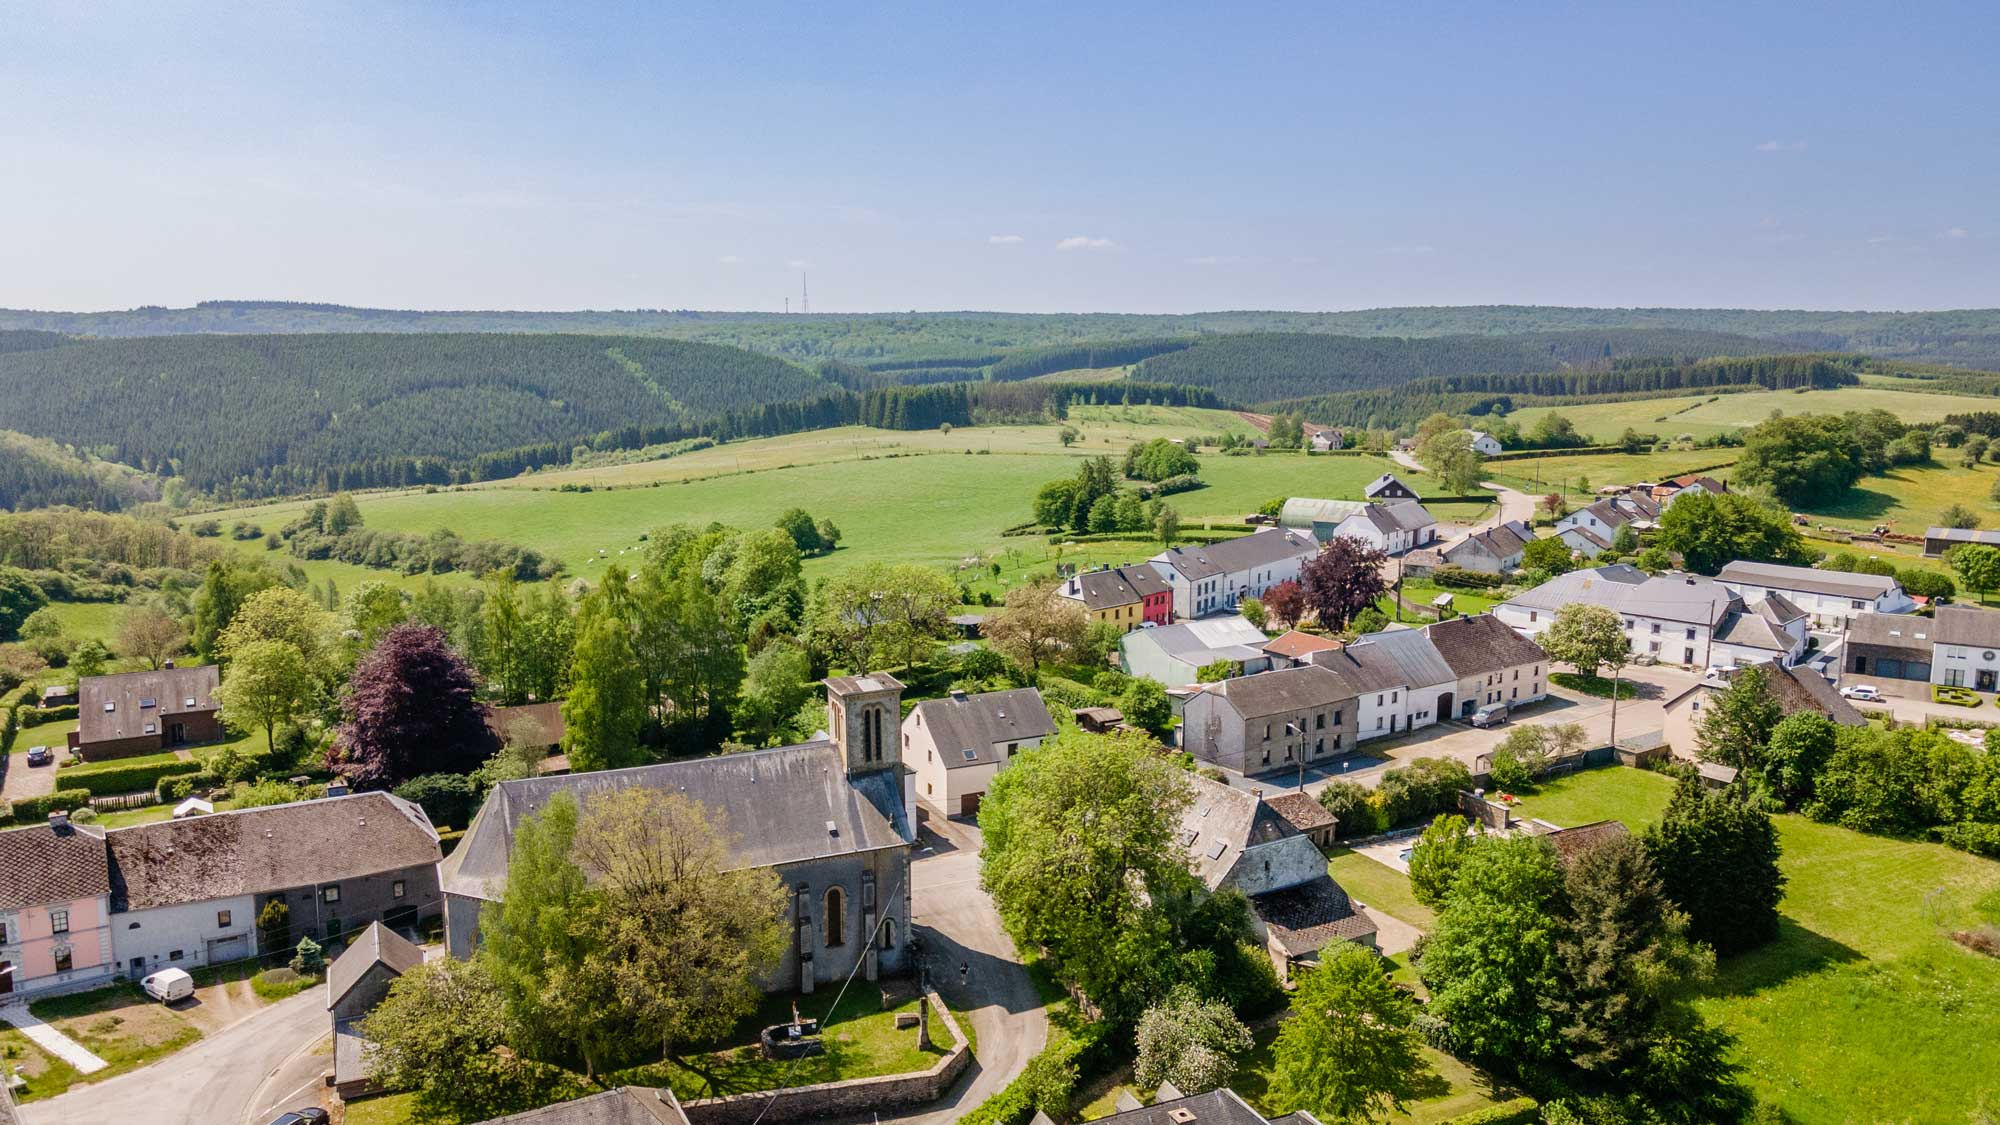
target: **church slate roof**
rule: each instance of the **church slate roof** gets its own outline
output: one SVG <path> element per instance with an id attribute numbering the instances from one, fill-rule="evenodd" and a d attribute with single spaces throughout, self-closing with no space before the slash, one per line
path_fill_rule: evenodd
<path id="1" fill-rule="evenodd" d="M 495 786 L 457 848 L 440 866 L 440 880 L 445 893 L 480 899 L 498 899 L 517 827 L 559 792 L 571 792 L 581 803 L 594 794 L 635 786 L 678 791 L 703 804 L 731 840 L 730 853 L 743 868 L 762 867 L 902 846 L 914 838 L 913 827 L 905 822 L 900 775 L 892 768 L 849 779 L 844 753 L 833 742 L 820 740 L 798 745 L 622 769 L 501 782 Z"/>

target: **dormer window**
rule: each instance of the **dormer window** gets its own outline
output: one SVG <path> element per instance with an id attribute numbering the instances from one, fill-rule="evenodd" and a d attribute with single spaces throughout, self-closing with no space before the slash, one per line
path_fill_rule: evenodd
<path id="1" fill-rule="evenodd" d="M 150 697 L 140 699 L 139 706 L 143 709 L 149 709 L 157 707 L 157 699 Z"/>
<path id="2" fill-rule="evenodd" d="M 107 713 L 115 712 L 116 706 L 115 702 L 106 702 L 104 705 L 103 710 Z"/>

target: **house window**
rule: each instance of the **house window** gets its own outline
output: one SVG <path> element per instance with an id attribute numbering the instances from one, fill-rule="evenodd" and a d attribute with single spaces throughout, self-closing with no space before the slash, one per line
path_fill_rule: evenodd
<path id="1" fill-rule="evenodd" d="M 1860 610 L 1864 608 L 1864 602 L 1859 600 L 1853 600 L 1851 603 L 1851 608 L 1855 610 Z"/>
<path id="2" fill-rule="evenodd" d="M 1264 727 L 1263 738 L 1265 741 L 1269 741 L 1272 736 L 1272 724 L 1268 723 Z"/>
<path id="3" fill-rule="evenodd" d="M 1661 631 L 1661 627 L 1659 623 L 1656 622 L 1651 624 L 1650 629 L 1650 634 L 1654 636 L 1660 635 Z"/>
<path id="4" fill-rule="evenodd" d="M 1688 627 L 1685 631 L 1684 639 L 1691 641 L 1695 639 L 1696 631 L 1693 627 Z"/>
<path id="5" fill-rule="evenodd" d="M 827 889 L 824 901 L 824 923 L 825 929 L 824 944 L 828 949 L 845 945 L 844 918 L 845 911 L 844 894 L 838 886 Z"/>
<path id="6" fill-rule="evenodd" d="M 1338 728 L 1342 722 L 1342 710 L 1336 709 L 1333 713 L 1333 725 Z"/>
<path id="7" fill-rule="evenodd" d="M 232 923 L 232 912 L 229 910 L 218 910 L 217 915 L 216 924 L 218 929 L 226 929 L 230 927 Z"/>
<path id="8" fill-rule="evenodd" d="M 1390 699 L 1392 703 L 1399 702 L 1399 692 L 1391 692 Z"/>
<path id="9" fill-rule="evenodd" d="M 1008 744 L 1007 752 L 1009 757 L 1015 756 L 1018 752 L 1019 746 L 1018 742 Z"/>
<path id="10" fill-rule="evenodd" d="M 170 952 L 168 960 L 171 962 L 177 962 L 183 959 L 184 955 L 184 950 L 176 949 Z"/>
<path id="11" fill-rule="evenodd" d="M 1384 703 L 1384 698 L 1382 694 L 1378 694 L 1376 703 L 1378 707 L 1382 706 Z"/>
<path id="12" fill-rule="evenodd" d="M 1530 623 L 1534 623 L 1538 621 L 1538 612 L 1531 610 L 1529 613 L 1529 619 Z"/>
<path id="13" fill-rule="evenodd" d="M 1320 713 L 1315 716 L 1315 730 L 1324 730 L 1326 723 L 1326 717 L 1324 713 Z"/>
<path id="14" fill-rule="evenodd" d="M 885 917 L 882 922 L 879 949 L 886 950 L 893 948 L 895 943 L 894 937 L 895 925 L 893 918 Z"/>
<path id="15" fill-rule="evenodd" d="M 324 886 L 321 893 L 322 901 L 328 903 L 336 903 L 340 901 L 340 888 L 338 884 Z"/>
<path id="16" fill-rule="evenodd" d="M 57 973 L 65 973 L 71 971 L 73 965 L 71 949 L 66 946 L 60 946 L 54 950 L 54 968 Z"/>
<path id="17" fill-rule="evenodd" d="M 52 910 L 49 913 L 51 933 L 68 933 L 70 928 L 68 910 Z"/>
<path id="18" fill-rule="evenodd" d="M 397 880 L 392 883 L 392 897 L 396 899 L 401 899 L 405 897 L 406 893 L 406 882 L 403 880 Z"/>
<path id="19" fill-rule="evenodd" d="M 7 928 L 5 922 L 0 922 L 0 945 L 4 945 L 8 943 Z"/>

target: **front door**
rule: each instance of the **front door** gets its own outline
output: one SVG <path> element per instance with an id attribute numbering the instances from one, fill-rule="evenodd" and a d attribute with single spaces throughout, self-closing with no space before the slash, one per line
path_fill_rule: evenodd
<path id="1" fill-rule="evenodd" d="M 12 963 L 7 961 L 0 961 L 0 995 L 10 994 L 14 989 L 14 975 Z"/>
<path id="2" fill-rule="evenodd" d="M 1449 718 L 1452 713 L 1453 693 L 1442 693 L 1438 698 L 1435 713 L 1441 719 Z"/>
<path id="3" fill-rule="evenodd" d="M 1975 689 L 1982 691 L 1994 691 L 1996 687 L 1996 679 L 2000 679 L 2000 675 L 1994 669 L 1980 669 L 1975 672 Z"/>
<path id="4" fill-rule="evenodd" d="M 981 793 L 968 793 L 961 796 L 961 802 L 960 815 L 967 817 L 977 817 L 983 794 Z"/>

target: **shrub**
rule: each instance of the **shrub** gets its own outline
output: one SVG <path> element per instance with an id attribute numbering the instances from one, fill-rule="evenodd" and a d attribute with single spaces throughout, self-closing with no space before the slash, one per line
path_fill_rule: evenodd
<path id="1" fill-rule="evenodd" d="M 157 793 L 160 781 L 166 777 L 192 774 L 201 770 L 201 763 L 192 761 L 121 765 L 114 761 L 101 766 L 89 765 L 63 771 L 64 784 L 87 790 L 93 796 L 115 795 L 151 790 Z"/>
<path id="2" fill-rule="evenodd" d="M 155 784 L 155 797 L 159 803 L 176 803 L 188 797 L 193 791 L 193 778 L 188 776 L 169 776 L 160 777 Z"/>
<path id="3" fill-rule="evenodd" d="M 324 966 L 323 950 L 320 944 L 308 936 L 300 938 L 289 966 L 292 972 L 301 975 L 317 975 Z"/>
<path id="4" fill-rule="evenodd" d="M 1476 590 L 1494 589 L 1506 584 L 1503 575 L 1485 573 L 1451 565 L 1444 565 L 1434 569 L 1431 576 L 1432 582 L 1441 587 Z"/>
<path id="5" fill-rule="evenodd" d="M 1342 838 L 1354 838 L 1372 835 L 1384 829 L 1377 810 L 1370 802 L 1371 791 L 1353 781 L 1334 780 L 1318 794 L 1319 803 L 1336 819 L 1336 836 Z"/>
<path id="6" fill-rule="evenodd" d="M 1947 704 L 1971 707 L 1981 706 L 1984 701 L 1972 690 L 1961 687 L 1948 685 L 1932 685 L 1932 694 L 1934 701 Z"/>
<path id="7" fill-rule="evenodd" d="M 442 773 L 424 775 L 410 780 L 395 789 L 393 794 L 420 805 L 434 826 L 462 827 L 467 825 L 476 807 L 479 795 L 478 788 L 470 776 Z"/>
<path id="8" fill-rule="evenodd" d="M 94 822 L 97 818 L 96 809 L 87 805 L 76 809 L 70 813 L 70 818 L 73 823 L 86 824 Z"/>
<path id="9" fill-rule="evenodd" d="M 1385 772 L 1377 790 L 1390 826 L 1398 826 L 1428 820 L 1438 814 L 1457 810 L 1459 791 L 1472 789 L 1470 771 L 1464 764 L 1452 759 L 1423 757 L 1412 760 L 1406 767 Z"/>
<path id="10" fill-rule="evenodd" d="M 1441 1125 L 1534 1125 L 1541 1120 L 1540 1107 L 1535 1099 L 1524 1096 L 1502 1103 L 1490 1106 L 1445 1120 Z"/>

